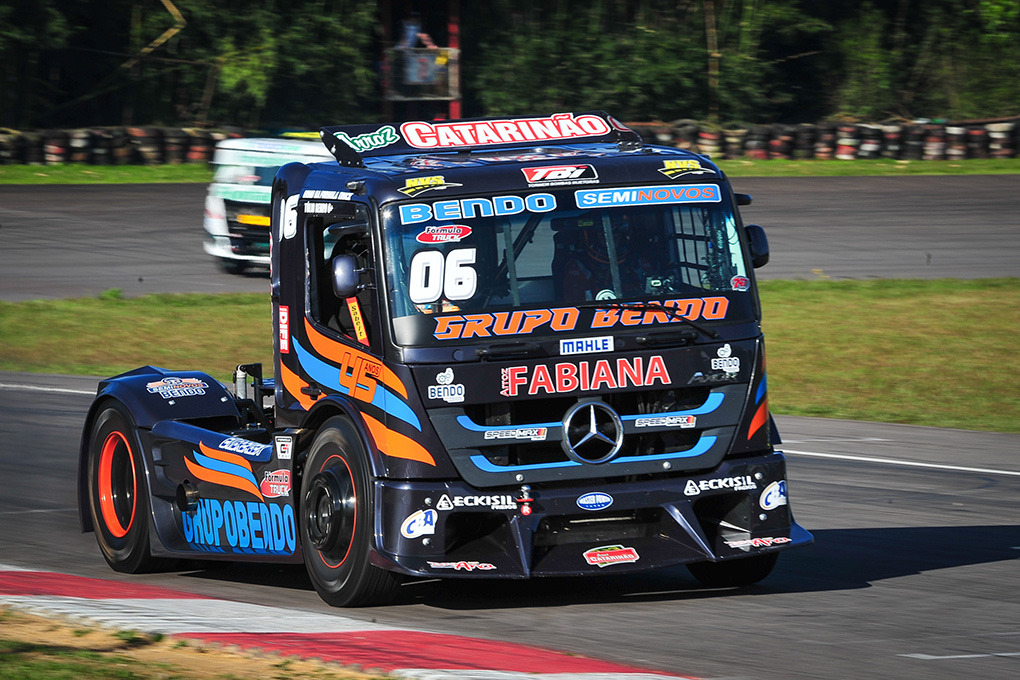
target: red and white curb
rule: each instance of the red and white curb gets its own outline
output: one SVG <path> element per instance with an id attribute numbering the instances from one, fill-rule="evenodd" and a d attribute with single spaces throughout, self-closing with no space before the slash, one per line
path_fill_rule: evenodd
<path id="1" fill-rule="evenodd" d="M 388 626 L 356 620 L 337 614 L 318 613 L 215 599 L 158 587 L 29 570 L 0 564 L 0 604 L 30 613 L 61 617 L 111 628 L 178 637 L 360 667 L 415 680 L 508 680 L 524 676 L 536 680 L 673 680 L 680 677 L 581 656 L 517 644 Z"/>

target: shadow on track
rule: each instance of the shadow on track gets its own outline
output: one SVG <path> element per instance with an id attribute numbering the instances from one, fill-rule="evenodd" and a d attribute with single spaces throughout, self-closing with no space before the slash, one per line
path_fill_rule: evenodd
<path id="1" fill-rule="evenodd" d="M 600 603 L 657 601 L 722 597 L 734 595 L 832 591 L 867 588 L 877 581 L 956 567 L 1020 559 L 1020 525 L 994 525 L 986 526 L 966 526 L 814 530 L 815 544 L 783 554 L 773 574 L 759 585 L 738 589 L 711 589 L 700 586 L 683 566 L 639 574 L 536 579 L 532 580 L 453 579 L 408 580 L 392 606 L 417 604 L 447 610 L 502 609 Z M 224 564 L 222 568 L 212 568 L 181 574 L 186 577 L 311 591 L 310 583 L 302 567 L 265 565 Z"/>

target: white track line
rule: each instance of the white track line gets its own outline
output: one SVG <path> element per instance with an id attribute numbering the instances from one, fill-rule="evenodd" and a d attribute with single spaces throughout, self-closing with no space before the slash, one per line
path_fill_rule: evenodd
<path id="1" fill-rule="evenodd" d="M 9 390 L 20 391 L 53 392 L 58 393 L 89 395 L 95 396 L 96 392 L 93 390 L 81 390 L 66 388 L 52 387 L 23 384 L 0 383 L 0 390 L 7 389 Z"/>
<path id="2" fill-rule="evenodd" d="M 781 449 L 784 453 L 789 454 L 825 458 L 903 466 L 948 470 L 952 471 L 1011 476 L 1020 477 L 1020 472 L 1016 471 L 989 469 L 920 462 L 885 458 L 862 456 L 854 456 L 816 452 Z"/>

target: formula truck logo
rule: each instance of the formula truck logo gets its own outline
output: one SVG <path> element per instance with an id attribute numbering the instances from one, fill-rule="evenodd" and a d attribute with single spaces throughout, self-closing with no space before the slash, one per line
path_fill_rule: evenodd
<path id="1" fill-rule="evenodd" d="M 425 230 L 416 236 L 416 241 L 427 244 L 438 244 L 456 242 L 461 241 L 472 233 L 472 228 L 465 225 L 445 225 L 441 226 L 427 226 Z"/>
<path id="2" fill-rule="evenodd" d="M 585 164 L 578 165 L 560 165 L 521 169 L 530 186 L 537 187 L 542 187 L 564 185 L 593 184 L 599 181 L 597 172 L 593 166 Z"/>
<path id="3" fill-rule="evenodd" d="M 447 183 L 444 177 L 440 175 L 433 176 L 413 178 L 406 179 L 404 188 L 397 189 L 399 192 L 412 197 L 431 190 L 441 190 L 453 187 L 459 187 L 463 184 L 455 183 Z"/>
<path id="4" fill-rule="evenodd" d="M 515 397 L 524 393 L 534 396 L 542 392 L 546 394 L 562 394 L 570 392 L 625 388 L 629 386 L 644 387 L 657 384 L 668 385 L 672 382 L 662 356 L 656 355 L 649 358 L 646 365 L 644 358 L 636 357 L 632 359 L 620 358 L 616 360 L 581 361 L 576 363 L 557 363 L 551 367 L 543 364 L 532 367 L 516 366 L 502 368 L 501 388 L 500 394 L 505 397 Z"/>
<path id="5" fill-rule="evenodd" d="M 277 470 L 275 471 L 265 471 L 263 480 L 260 485 L 260 490 L 265 498 L 285 497 L 289 496 L 292 488 L 291 481 L 291 470 Z"/>

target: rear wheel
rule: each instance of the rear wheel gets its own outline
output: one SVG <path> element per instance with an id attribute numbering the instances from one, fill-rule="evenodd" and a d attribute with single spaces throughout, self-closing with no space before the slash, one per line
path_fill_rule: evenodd
<path id="1" fill-rule="evenodd" d="M 333 417 L 323 425 L 313 443 L 304 471 L 301 493 L 301 538 L 306 568 L 316 590 L 322 599 L 332 606 L 349 607 L 379 604 L 390 601 L 399 583 L 395 574 L 371 565 L 369 559 L 372 514 L 371 483 L 366 452 L 352 423 L 347 418 Z"/>
<path id="2" fill-rule="evenodd" d="M 708 587 L 736 587 L 752 585 L 766 578 L 771 573 L 778 559 L 778 553 L 772 553 L 715 563 L 711 562 L 704 562 L 688 564 L 688 569 L 699 582 Z"/>
<path id="3" fill-rule="evenodd" d="M 169 567 L 172 562 L 152 558 L 149 547 L 149 507 L 143 460 L 138 447 L 137 431 L 130 416 L 118 402 L 109 402 L 96 418 L 92 430 L 89 453 L 88 482 L 92 522 L 99 546 L 105 559 L 114 570 L 126 573 L 136 573 Z"/>

